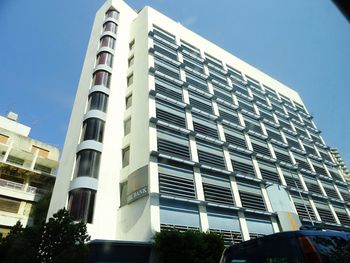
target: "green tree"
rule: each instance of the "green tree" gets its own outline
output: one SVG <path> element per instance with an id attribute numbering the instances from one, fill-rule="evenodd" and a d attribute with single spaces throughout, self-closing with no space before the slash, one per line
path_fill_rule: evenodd
<path id="1" fill-rule="evenodd" d="M 7 236 L 3 238 L 1 238 L 0 243 L 0 262 L 8 262 L 6 261 L 7 259 L 9 250 L 11 249 L 16 239 L 17 240 L 23 233 L 23 227 L 20 221 L 17 221 L 17 222 L 11 229 Z"/>
<path id="2" fill-rule="evenodd" d="M 36 225 L 41 225 L 45 223 L 49 206 L 51 198 L 51 193 L 46 193 L 48 194 L 43 195 L 41 199 L 36 203 L 33 206 L 31 210 L 30 216 L 33 218 L 33 224 Z"/>
<path id="3" fill-rule="evenodd" d="M 80 262 L 84 262 L 88 252 L 86 242 L 89 241 L 89 237 L 87 233 L 86 224 L 81 222 L 79 223 L 75 223 L 67 210 L 61 209 L 44 225 L 38 252 L 38 260 L 43 263 L 50 262 L 72 262 L 76 263 Z"/>
<path id="4" fill-rule="evenodd" d="M 188 231 L 182 232 L 175 230 L 168 230 L 156 234 L 154 238 L 154 246 L 156 253 L 158 263 L 197 263 L 215 263 L 219 262 L 222 252 L 224 249 L 224 242 L 220 235 L 213 233 L 205 233 L 197 231 Z"/>
<path id="5" fill-rule="evenodd" d="M 88 250 L 86 243 L 89 239 L 87 232 L 85 223 L 75 223 L 66 209 L 59 210 L 46 224 L 42 219 L 32 227 L 23 228 L 19 221 L 12 228 L 8 235 L 4 238 L 0 239 L 0 262 L 11 263 L 23 262 L 30 263 L 44 262 L 67 263 L 73 262 L 75 263 L 84 262 L 88 254 Z"/>

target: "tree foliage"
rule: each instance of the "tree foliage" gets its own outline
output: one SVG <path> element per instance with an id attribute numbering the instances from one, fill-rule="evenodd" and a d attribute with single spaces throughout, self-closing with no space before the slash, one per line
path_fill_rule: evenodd
<path id="1" fill-rule="evenodd" d="M 32 207 L 30 216 L 34 219 L 33 220 L 34 225 L 37 225 L 44 224 L 46 220 L 47 214 L 49 208 L 51 197 L 51 193 L 46 193 L 48 194 L 43 195 L 41 199 Z"/>
<path id="2" fill-rule="evenodd" d="M 86 243 L 89 239 L 85 223 L 75 223 L 67 210 L 63 209 L 57 212 L 47 223 L 43 221 L 31 227 L 24 228 L 19 221 L 12 228 L 8 235 L 0 240 L 0 262 L 9 262 L 13 263 L 22 262 L 34 263 L 39 262 L 75 262 L 73 263 L 85 262 L 88 252 Z"/>
<path id="3" fill-rule="evenodd" d="M 154 247 L 156 252 L 158 263 L 197 263 L 215 263 L 219 262 L 222 252 L 224 249 L 224 242 L 220 235 L 213 233 L 205 233 L 197 231 L 191 231 L 181 232 L 174 229 L 174 230 L 163 231 L 155 235 L 154 240 L 155 242 Z"/>
<path id="4" fill-rule="evenodd" d="M 85 223 L 74 223 L 73 219 L 69 214 L 67 210 L 60 210 L 50 218 L 48 222 L 44 225 L 41 242 L 39 246 L 38 257 L 41 262 L 53 262 L 53 259 L 59 258 L 64 260 L 63 262 L 82 262 L 83 257 L 79 260 L 80 259 L 75 259 L 71 261 L 67 261 L 68 259 L 64 256 L 69 254 L 71 256 L 77 254 L 85 256 L 87 255 L 87 249 L 85 244 L 89 239 Z"/>

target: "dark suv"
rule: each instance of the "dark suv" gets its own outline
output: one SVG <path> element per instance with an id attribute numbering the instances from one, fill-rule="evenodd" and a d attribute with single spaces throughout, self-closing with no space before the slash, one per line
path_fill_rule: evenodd
<path id="1" fill-rule="evenodd" d="M 268 263 L 350 263 L 350 232 L 322 231 L 299 230 L 301 231 L 283 232 L 270 235 L 247 241 L 228 247 L 223 253 L 220 263 L 255 263 L 259 262 Z"/>

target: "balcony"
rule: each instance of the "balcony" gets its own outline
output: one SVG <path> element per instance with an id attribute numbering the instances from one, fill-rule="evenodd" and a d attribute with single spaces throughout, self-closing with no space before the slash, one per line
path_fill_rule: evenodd
<path id="1" fill-rule="evenodd" d="M 18 183 L 0 178 L 0 187 L 2 187 L 10 189 L 27 193 L 37 195 L 41 195 L 45 194 L 49 192 L 48 190 L 43 189 L 33 186 L 28 186 L 26 189 L 26 186 L 24 184 Z"/>

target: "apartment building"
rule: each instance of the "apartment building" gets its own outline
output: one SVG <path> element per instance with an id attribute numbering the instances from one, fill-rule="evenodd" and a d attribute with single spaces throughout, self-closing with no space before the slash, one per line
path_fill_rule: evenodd
<path id="1" fill-rule="evenodd" d="M 176 228 L 181 230 L 194 229 L 222 233 L 229 244 L 292 228 L 285 223 L 291 218 L 296 225 L 321 225 L 334 229 L 350 228 L 350 193 L 346 182 L 310 114 L 297 92 L 148 6 L 136 12 L 123 1 L 114 0 L 106 2 L 96 14 L 67 133 L 60 166 L 48 215 L 65 206 L 77 220 L 88 222 L 88 230 L 93 239 L 128 240 L 149 241 L 154 233 L 163 229 Z"/>
<path id="2" fill-rule="evenodd" d="M 0 233 L 6 235 L 11 227 L 19 220 L 23 226 L 32 224 L 31 211 L 36 202 L 44 195 L 51 192 L 55 181 L 55 171 L 58 165 L 59 156 L 59 152 L 58 148 L 34 139 L 30 138 L 29 135 L 31 128 L 18 122 L 18 118 L 17 114 L 10 112 L 7 117 L 0 116 Z"/>

